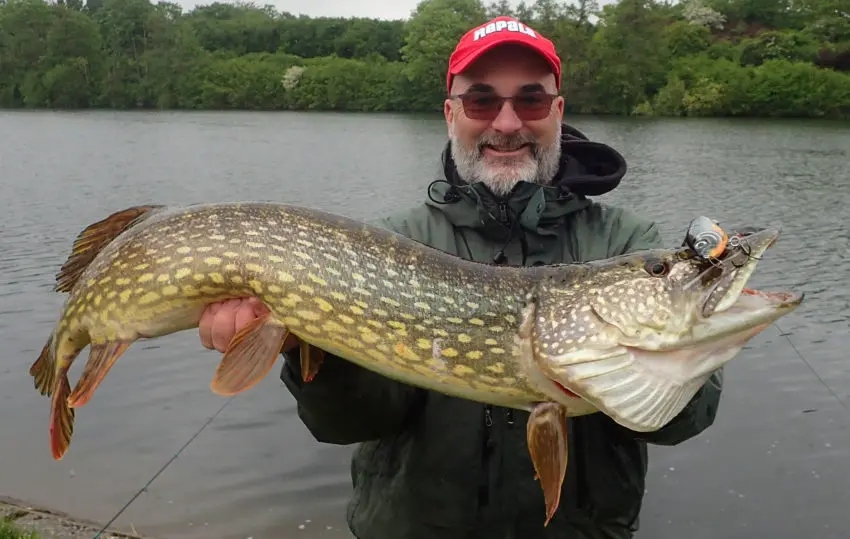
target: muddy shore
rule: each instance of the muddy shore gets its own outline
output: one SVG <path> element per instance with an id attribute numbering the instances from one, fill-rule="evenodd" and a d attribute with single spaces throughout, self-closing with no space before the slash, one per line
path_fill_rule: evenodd
<path id="1" fill-rule="evenodd" d="M 0 520 L 5 519 L 10 521 L 23 530 L 35 530 L 42 539 L 92 539 L 102 527 L 102 524 L 75 518 L 61 512 L 33 505 L 20 500 L 0 496 Z M 99 536 L 104 539 L 153 539 L 122 530 L 110 530 Z"/>

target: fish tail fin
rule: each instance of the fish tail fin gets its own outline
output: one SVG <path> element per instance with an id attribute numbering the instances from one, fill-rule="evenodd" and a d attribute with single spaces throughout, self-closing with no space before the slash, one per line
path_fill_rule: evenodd
<path id="1" fill-rule="evenodd" d="M 233 337 L 226 350 L 223 358 L 217 368 L 211 384 L 212 391 L 223 396 L 235 395 L 252 387 L 261 381 L 268 373 L 277 359 L 283 344 L 289 332 L 285 325 L 273 317 L 270 312 L 251 321 Z"/>
<path id="2" fill-rule="evenodd" d="M 132 344 L 133 340 L 113 340 L 91 344 L 89 358 L 84 370 L 73 391 L 67 397 L 67 404 L 73 408 L 81 407 L 87 404 L 100 384 L 116 361 Z"/>
<path id="3" fill-rule="evenodd" d="M 122 233 L 146 218 L 152 211 L 164 207 L 160 205 L 141 205 L 128 208 L 114 213 L 101 220 L 86 227 L 77 237 L 74 241 L 71 254 L 56 275 L 56 285 L 54 290 L 60 292 L 66 292 L 72 289 L 85 269 L 94 259 L 102 249 Z"/>
<path id="4" fill-rule="evenodd" d="M 55 334 L 51 333 L 39 356 L 30 368 L 29 373 L 33 378 L 35 388 L 43 395 L 52 396 L 54 389 L 56 373 L 55 351 L 53 345 Z"/>
<path id="5" fill-rule="evenodd" d="M 52 396 L 52 404 L 50 420 L 50 442 L 52 455 L 55 460 L 61 460 L 69 447 L 74 429 L 75 411 L 67 404 L 67 398 L 70 393 L 70 383 L 67 375 L 68 367 L 64 367 L 58 371 L 59 382 Z"/>

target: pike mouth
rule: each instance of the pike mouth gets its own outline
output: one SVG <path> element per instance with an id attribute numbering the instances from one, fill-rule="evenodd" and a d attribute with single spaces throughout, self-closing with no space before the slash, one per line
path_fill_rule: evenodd
<path id="1" fill-rule="evenodd" d="M 712 312 L 710 316 L 699 318 L 687 335 L 679 342 L 667 343 L 651 350 L 659 352 L 669 351 L 682 347 L 712 347 L 711 343 L 738 336 L 743 337 L 745 341 L 761 331 L 783 316 L 794 310 L 801 304 L 805 297 L 805 293 L 790 291 L 763 291 L 744 287 L 742 282 L 740 293 L 736 293 L 732 302 L 721 310 Z"/>
<path id="2" fill-rule="evenodd" d="M 713 283 L 707 287 L 701 299 L 697 315 L 701 320 L 730 309 L 738 303 L 748 282 L 763 254 L 775 244 L 781 232 L 779 228 L 769 227 L 738 236 L 733 236 L 734 242 L 718 260 L 710 262 L 708 267 L 692 282 L 685 286 L 686 290 L 689 286 L 698 286 L 713 278 Z M 764 299 L 768 300 L 776 307 L 780 307 L 789 293 L 789 300 L 793 302 L 794 294 L 789 292 L 759 292 L 748 288 L 748 295 L 756 294 L 764 294 Z"/>

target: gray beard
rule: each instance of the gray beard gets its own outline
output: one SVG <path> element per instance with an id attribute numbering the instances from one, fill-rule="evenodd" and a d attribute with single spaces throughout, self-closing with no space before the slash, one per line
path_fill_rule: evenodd
<path id="1" fill-rule="evenodd" d="M 543 147 L 539 146 L 534 139 L 523 135 L 504 136 L 500 135 L 485 135 L 480 138 L 474 148 L 470 149 L 465 148 L 452 133 L 450 137 L 450 150 L 459 176 L 468 183 L 482 182 L 497 196 L 506 196 L 521 181 L 546 185 L 551 184 L 559 167 L 561 154 L 561 126 L 559 122 L 557 130 L 557 135 L 549 146 Z M 484 162 L 482 151 L 484 145 L 509 146 L 518 146 L 525 143 L 531 144 L 531 157 L 509 158 L 500 159 L 498 164 L 490 166 Z"/>

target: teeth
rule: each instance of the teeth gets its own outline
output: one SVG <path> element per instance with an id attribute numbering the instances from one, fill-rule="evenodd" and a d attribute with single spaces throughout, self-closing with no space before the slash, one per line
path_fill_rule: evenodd
<path id="1" fill-rule="evenodd" d="M 522 145 L 514 147 L 501 147 L 489 145 L 488 147 L 497 151 L 507 152 L 514 151 L 520 149 L 525 145 Z"/>

